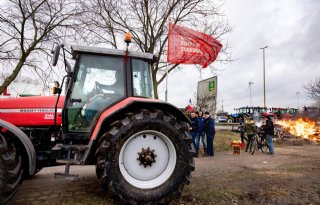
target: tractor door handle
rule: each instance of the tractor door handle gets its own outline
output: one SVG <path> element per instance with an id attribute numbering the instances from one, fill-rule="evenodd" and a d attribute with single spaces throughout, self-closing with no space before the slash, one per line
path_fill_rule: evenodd
<path id="1" fill-rule="evenodd" d="M 82 101 L 83 100 L 79 99 L 70 98 L 71 103 L 72 102 L 76 102 L 81 103 Z"/>

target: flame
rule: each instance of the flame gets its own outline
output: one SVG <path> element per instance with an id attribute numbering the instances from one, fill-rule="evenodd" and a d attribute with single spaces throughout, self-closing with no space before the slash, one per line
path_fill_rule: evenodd
<path id="1" fill-rule="evenodd" d="M 316 123 L 310 120 L 300 118 L 296 120 L 279 120 L 275 123 L 281 126 L 288 132 L 293 135 L 304 138 L 304 139 L 308 139 L 313 141 L 320 142 L 320 136 L 319 127 L 317 127 Z"/>

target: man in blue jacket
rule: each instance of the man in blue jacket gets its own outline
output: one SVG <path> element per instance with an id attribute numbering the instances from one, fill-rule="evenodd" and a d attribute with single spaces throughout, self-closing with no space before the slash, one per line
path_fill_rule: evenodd
<path id="1" fill-rule="evenodd" d="M 199 143 L 197 142 L 199 127 L 199 120 L 196 116 L 195 112 L 193 111 L 192 110 L 190 118 L 191 122 L 191 127 L 189 129 L 190 133 L 192 137 L 193 144 L 195 148 L 196 154 L 197 157 L 198 155 Z"/>
<path id="2" fill-rule="evenodd" d="M 197 140 L 197 142 L 199 145 L 200 148 L 200 140 L 202 143 L 203 148 L 204 152 L 204 155 L 207 154 L 207 148 L 206 141 L 207 141 L 206 139 L 204 127 L 205 121 L 205 117 L 203 116 L 203 112 L 201 111 L 198 112 L 199 126 L 199 130 L 198 130 L 199 132 Z"/>
<path id="3" fill-rule="evenodd" d="M 211 117 L 209 113 L 210 112 L 205 112 L 205 119 L 206 117 L 204 128 L 207 138 L 207 154 L 210 156 L 214 156 L 214 148 L 213 144 L 215 135 L 215 125 L 214 121 Z"/>

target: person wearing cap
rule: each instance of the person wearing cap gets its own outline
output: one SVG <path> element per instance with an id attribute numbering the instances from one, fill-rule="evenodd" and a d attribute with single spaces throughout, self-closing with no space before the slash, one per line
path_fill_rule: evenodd
<path id="1" fill-rule="evenodd" d="M 252 117 L 248 117 L 247 121 L 244 125 L 244 130 L 247 135 L 248 139 L 246 148 L 245 152 L 247 152 L 249 147 L 252 142 L 252 138 L 257 134 L 257 127 Z"/>
<path id="2" fill-rule="evenodd" d="M 215 125 L 214 121 L 211 117 L 209 113 L 210 112 L 205 112 L 205 121 L 204 128 L 207 138 L 207 154 L 210 156 L 214 156 L 214 145 L 213 145 L 215 134 Z"/>
<path id="3" fill-rule="evenodd" d="M 191 111 L 190 122 L 191 120 L 191 127 L 189 127 L 189 130 L 192 137 L 192 141 L 195 148 L 196 153 L 196 157 L 198 156 L 199 144 L 197 142 L 198 134 L 199 124 L 199 120 L 196 116 L 196 113 L 193 111 Z"/>
<path id="4" fill-rule="evenodd" d="M 266 116 L 266 123 L 264 127 L 264 131 L 266 136 L 267 144 L 268 144 L 269 152 L 266 154 L 273 155 L 274 153 L 273 141 L 272 141 L 274 134 L 274 125 L 272 121 L 270 116 Z"/>

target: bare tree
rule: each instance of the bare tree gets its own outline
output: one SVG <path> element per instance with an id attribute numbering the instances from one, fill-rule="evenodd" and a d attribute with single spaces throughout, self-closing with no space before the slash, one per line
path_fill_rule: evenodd
<path id="1" fill-rule="evenodd" d="M 306 85 L 304 87 L 306 93 L 309 98 L 316 101 L 316 102 L 320 102 L 320 78 L 316 78 L 315 80 L 310 82 Z"/>
<path id="2" fill-rule="evenodd" d="M 119 48 L 119 36 L 123 36 L 124 33 L 129 31 L 133 35 L 133 39 L 136 45 L 136 50 L 157 54 L 160 58 L 160 62 L 156 63 L 152 68 L 152 76 L 154 84 L 155 97 L 158 98 L 158 86 L 165 78 L 167 65 L 165 61 L 167 49 L 167 38 L 168 24 L 169 20 L 176 24 L 181 24 L 206 33 L 213 36 L 218 40 L 223 42 L 224 46 L 222 51 L 217 60 L 223 62 L 230 60 L 230 56 L 227 51 L 229 47 L 223 38 L 225 34 L 229 33 L 231 29 L 226 22 L 223 14 L 220 10 L 223 3 L 219 5 L 213 0 L 154 0 L 150 1 L 146 0 L 120 0 L 116 1 L 108 0 L 83 1 L 83 8 L 87 11 L 82 14 L 83 20 L 83 25 L 89 28 L 89 32 L 82 32 L 77 33 L 85 39 L 94 39 L 88 43 L 97 44 L 108 44 L 115 48 Z M 181 68 L 178 64 L 170 64 L 168 68 L 168 73 Z"/>
<path id="3" fill-rule="evenodd" d="M 8 69 L 7 75 L 0 87 L 0 95 L 7 86 L 15 79 L 22 69 L 24 67 L 32 70 L 34 74 L 38 75 L 43 82 L 52 74 L 52 71 L 48 72 L 45 61 L 45 57 L 50 55 L 50 50 L 53 42 L 57 42 L 63 38 L 65 38 L 65 29 L 74 26 L 74 19 L 80 11 L 79 9 L 77 0 L 6 0 L 0 10 L 0 31 L 1 35 L 0 42 L 0 67 Z M 44 60 L 39 60 L 40 58 L 44 58 Z"/>

